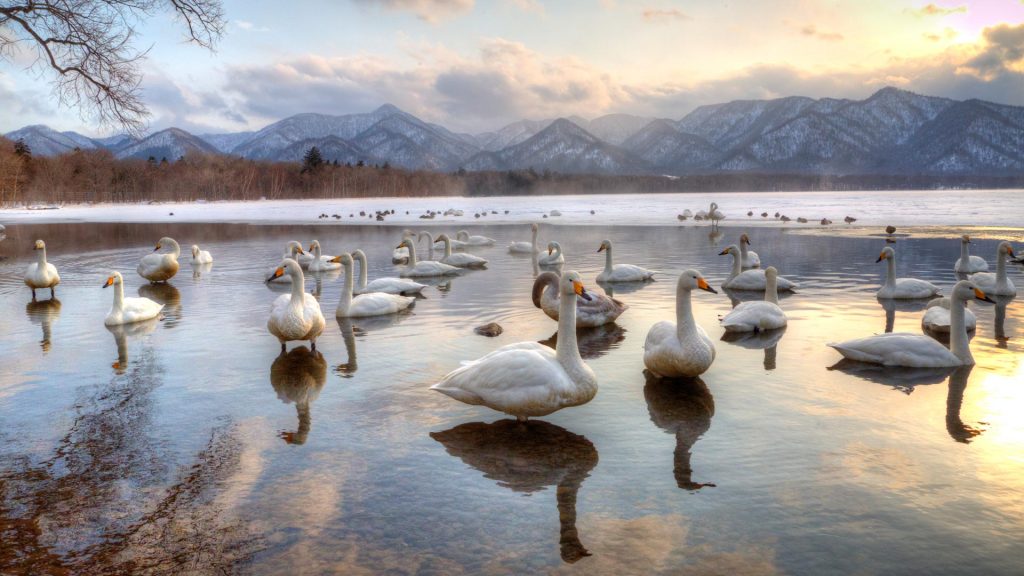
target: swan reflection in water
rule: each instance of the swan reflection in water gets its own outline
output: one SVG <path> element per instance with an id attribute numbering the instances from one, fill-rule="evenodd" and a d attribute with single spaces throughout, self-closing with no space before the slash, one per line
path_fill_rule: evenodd
<path id="1" fill-rule="evenodd" d="M 684 490 L 695 491 L 705 487 L 715 487 L 713 483 L 695 483 L 692 478 L 691 453 L 693 446 L 710 427 L 714 411 L 714 400 L 708 388 L 700 378 L 686 379 L 661 379 L 655 376 L 650 371 L 644 370 L 645 381 L 644 394 L 651 420 L 660 428 L 676 437 L 673 471 L 678 487 Z"/>
<path id="2" fill-rule="evenodd" d="M 165 325 L 169 328 L 176 326 L 182 318 L 181 297 L 179 290 L 171 284 L 165 283 L 151 284 L 147 283 L 140 286 L 138 290 L 139 296 L 147 298 L 164 305 L 162 313 L 165 318 Z"/>
<path id="3" fill-rule="evenodd" d="M 156 328 L 160 322 L 159 318 L 154 318 L 134 323 L 105 326 L 108 331 L 113 335 L 117 349 L 118 355 L 118 360 L 111 365 L 118 374 L 123 374 L 129 363 L 128 342 L 129 338 L 138 338 L 152 333 Z"/>
<path id="4" fill-rule="evenodd" d="M 618 346 L 625 338 L 627 330 L 615 323 L 611 323 L 589 328 L 580 328 L 576 329 L 577 343 L 581 357 L 586 360 L 599 358 Z M 538 342 L 553 349 L 556 349 L 558 333 L 557 331 L 545 340 Z"/>
<path id="5" fill-rule="evenodd" d="M 787 326 L 775 330 L 755 332 L 725 332 L 720 340 L 746 349 L 755 350 L 764 350 L 764 358 L 763 365 L 766 371 L 776 369 L 777 346 L 785 333 Z"/>
<path id="6" fill-rule="evenodd" d="M 960 416 L 963 398 L 973 366 L 960 366 L 949 377 L 945 419 L 947 432 L 954 441 L 962 443 L 969 443 L 976 437 L 982 434 L 983 430 L 979 428 L 975 428 L 964 423 Z"/>
<path id="7" fill-rule="evenodd" d="M 1005 331 L 1006 312 L 1008 304 L 1015 299 L 1015 295 L 993 295 L 989 297 L 994 300 L 994 304 L 986 303 L 979 300 L 975 303 L 980 307 L 986 307 L 991 306 L 994 310 L 993 330 L 996 341 L 996 347 L 1006 349 L 1008 346 L 1008 338 Z"/>
<path id="8" fill-rule="evenodd" d="M 40 343 L 41 347 L 44 352 L 48 352 L 51 347 L 51 336 L 52 324 L 59 319 L 62 304 L 61 301 L 55 298 L 45 300 L 31 301 L 26 306 L 26 314 L 32 323 L 41 325 L 42 331 L 42 339 Z"/>
<path id="9" fill-rule="evenodd" d="M 310 406 L 317 398 L 326 381 L 327 365 L 326 361 L 320 352 L 311 350 L 303 345 L 282 353 L 274 360 L 270 372 L 271 383 L 279 399 L 285 403 L 295 403 L 298 416 L 298 427 L 296 432 L 283 431 L 278 435 L 289 444 L 301 445 L 305 443 L 311 428 Z"/>
<path id="10" fill-rule="evenodd" d="M 327 282 L 333 281 L 340 277 L 341 271 L 340 269 L 330 270 L 307 273 L 314 281 L 314 287 L 310 293 L 319 301 L 323 291 L 323 285 Z"/>
<path id="11" fill-rule="evenodd" d="M 876 298 L 879 303 L 883 308 L 886 314 L 885 333 L 892 333 L 894 328 L 895 317 L 896 311 L 916 313 L 923 312 L 931 298 L 904 300 L 900 299 Z"/>
<path id="12" fill-rule="evenodd" d="M 204 263 L 198 263 L 192 260 L 191 264 L 192 274 L 193 279 L 196 280 L 200 279 L 203 274 L 208 273 L 212 270 L 213 264 L 212 262 Z"/>
<path id="13" fill-rule="evenodd" d="M 480 422 L 463 424 L 445 431 L 430 433 L 431 437 L 442 444 L 449 454 L 458 458 L 501 486 L 517 492 L 529 494 L 543 490 L 549 486 L 556 486 L 556 498 L 560 524 L 560 556 L 566 563 L 573 563 L 590 554 L 580 540 L 576 527 L 576 508 L 577 494 L 583 482 L 598 462 L 598 452 L 589 440 L 555 425 L 537 419 L 522 423 L 507 419 L 488 424 Z"/>

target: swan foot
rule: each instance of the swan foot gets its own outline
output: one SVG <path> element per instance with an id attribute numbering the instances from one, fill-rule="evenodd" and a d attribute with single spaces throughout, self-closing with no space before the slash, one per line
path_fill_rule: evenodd
<path id="1" fill-rule="evenodd" d="M 50 288 L 51 292 L 51 300 L 55 298 L 55 291 L 54 287 L 52 287 Z"/>
<path id="2" fill-rule="evenodd" d="M 281 341 L 281 351 L 282 353 L 286 352 L 286 343 L 283 341 Z"/>
<path id="3" fill-rule="evenodd" d="M 516 417 L 518 422 L 522 423 L 526 423 L 528 421 L 528 417 L 527 416 L 517 415 Z"/>
<path id="4" fill-rule="evenodd" d="M 312 340 L 311 343 L 311 352 L 315 352 L 316 350 L 316 345 L 315 340 Z"/>
<path id="5" fill-rule="evenodd" d="M 32 301 L 35 302 L 36 300 L 36 293 L 34 287 L 32 290 Z"/>

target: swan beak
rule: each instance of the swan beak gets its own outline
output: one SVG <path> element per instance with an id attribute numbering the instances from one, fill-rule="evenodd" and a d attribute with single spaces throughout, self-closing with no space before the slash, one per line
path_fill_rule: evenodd
<path id="1" fill-rule="evenodd" d="M 576 295 L 581 297 L 587 301 L 591 301 L 592 297 L 587 293 L 582 283 L 578 281 L 573 281 L 573 285 L 574 291 Z"/>
<path id="2" fill-rule="evenodd" d="M 1014 251 L 1013 251 L 1012 247 L 1008 247 L 1007 249 L 1009 257 L 1014 257 L 1015 255 Z"/>
<path id="3" fill-rule="evenodd" d="M 297 254 L 305 255 L 307 253 L 300 247 L 298 247 L 297 250 Z"/>
<path id="4" fill-rule="evenodd" d="M 708 284 L 704 278 L 698 278 L 697 283 L 698 287 L 703 290 L 706 291 L 717 294 L 716 290 Z"/>
<path id="5" fill-rule="evenodd" d="M 724 255 L 728 255 L 730 253 L 728 248 L 719 253 L 720 256 Z"/>
<path id="6" fill-rule="evenodd" d="M 885 259 L 886 257 L 884 253 L 883 253 L 876 259 L 876 263 L 878 263 Z"/>
<path id="7" fill-rule="evenodd" d="M 991 303 L 995 303 L 996 302 L 986 295 L 982 290 L 976 288 L 974 289 L 975 297 L 979 300 Z"/>
<path id="8" fill-rule="evenodd" d="M 284 274 L 284 270 L 283 267 L 277 267 L 274 272 L 267 280 L 268 282 L 282 276 Z"/>
<path id="9" fill-rule="evenodd" d="M 107 278 L 107 279 L 102 287 L 103 288 L 109 287 L 110 286 L 114 284 L 114 279 L 112 276 Z"/>
<path id="10" fill-rule="evenodd" d="M 553 251 L 553 249 L 549 247 L 548 250 L 548 255 L 551 255 Z"/>
<path id="11" fill-rule="evenodd" d="M 601 252 L 605 250 L 606 247 L 603 243 L 599 248 L 597 252 Z"/>
<path id="12" fill-rule="evenodd" d="M 334 263 L 341 263 L 341 256 L 339 255 L 329 260 L 329 262 Z"/>
<path id="13" fill-rule="evenodd" d="M 161 244 L 157 244 L 154 249 L 154 252 L 159 251 L 161 248 Z"/>

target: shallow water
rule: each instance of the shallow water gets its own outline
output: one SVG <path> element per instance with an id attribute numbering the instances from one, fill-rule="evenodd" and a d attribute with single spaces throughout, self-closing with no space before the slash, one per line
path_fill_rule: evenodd
<path id="1" fill-rule="evenodd" d="M 696 318 L 716 341 L 718 359 L 700 381 L 684 385 L 645 380 L 641 349 L 648 327 L 673 316 L 675 275 L 695 266 L 717 287 L 729 272 L 729 259 L 716 254 L 740 232 L 726 227 L 716 245 L 704 228 L 542 226 L 541 240 L 558 239 L 591 290 L 604 258 L 595 251 L 605 236 L 614 242 L 616 259 L 659 270 L 658 281 L 615 294 L 631 306 L 614 327 L 580 336 L 601 388 L 595 400 L 519 427 L 486 408 L 464 406 L 427 388 L 459 363 L 513 341 L 550 339 L 557 325 L 530 304 L 531 261 L 505 253 L 506 242 L 529 237 L 523 225 L 473 228 L 498 240 L 498 247 L 476 249 L 491 266 L 427 289 L 410 314 L 370 321 L 336 322 L 333 316 L 341 283 L 337 277 L 322 278 L 320 298 L 329 323 L 315 356 L 297 345 L 286 357 L 264 326 L 271 301 L 282 291 L 262 284 L 289 239 L 319 239 L 329 254 L 361 247 L 370 257 L 370 278 L 395 274 L 390 259 L 398 228 L 213 225 L 54 224 L 9 226 L 0 256 L 0 573 L 151 571 L 157 573 L 608 573 L 844 574 L 848 573 L 1015 574 L 1024 561 L 1024 378 L 1021 304 L 971 304 L 979 319 L 972 345 L 978 366 L 948 374 L 829 370 L 840 357 L 823 343 L 895 329 L 919 332 L 920 305 L 885 309 L 873 296 L 885 268 L 875 262 L 883 240 L 794 234 L 772 228 L 751 231 L 752 248 L 802 288 L 782 301 L 791 323 L 781 336 L 725 342 L 716 319 L 732 307 L 727 294 L 694 294 Z M 216 263 L 196 276 L 186 265 L 168 287 L 143 287 L 134 265 L 165 234 L 212 251 Z M 954 232 L 917 237 L 897 241 L 898 273 L 933 280 L 948 293 L 959 248 Z M 113 296 L 101 286 L 110 268 L 125 273 L 127 296 L 140 293 L 167 303 L 165 320 L 125 330 L 108 331 L 101 323 Z M 63 279 L 55 304 L 34 304 L 20 279 L 36 237 L 44 238 Z M 506 330 L 493 340 L 473 333 L 473 327 L 495 320 Z M 996 241 L 979 240 L 972 251 L 992 261 Z M 1013 280 L 1024 286 L 1020 267 L 1012 267 Z"/>

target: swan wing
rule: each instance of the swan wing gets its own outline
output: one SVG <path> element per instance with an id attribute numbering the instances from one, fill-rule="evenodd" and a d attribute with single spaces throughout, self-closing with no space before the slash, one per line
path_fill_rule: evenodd
<path id="1" fill-rule="evenodd" d="M 922 328 L 927 331 L 939 333 L 949 333 L 951 325 L 951 317 L 950 310 L 940 304 L 927 308 L 922 318 Z M 967 331 L 976 331 L 977 321 L 975 314 L 969 309 L 965 309 L 965 327 Z"/>
<path id="2" fill-rule="evenodd" d="M 741 303 L 722 319 L 722 327 L 729 332 L 747 332 L 779 329 L 787 324 L 787 318 L 783 310 L 777 305 L 771 302 L 761 301 L 751 301 Z"/>
<path id="3" fill-rule="evenodd" d="M 629 306 L 606 295 L 593 294 L 590 301 L 577 298 L 577 327 L 594 327 L 614 322 Z M 557 306 L 557 299 L 554 304 Z"/>
<path id="4" fill-rule="evenodd" d="M 395 277 L 386 277 L 376 279 L 368 283 L 362 293 L 381 292 L 390 294 L 417 293 L 423 290 L 427 286 L 416 282 Z"/>
<path id="5" fill-rule="evenodd" d="M 846 359 L 888 366 L 923 367 L 940 367 L 962 365 L 961 361 L 942 344 L 930 337 L 918 334 L 900 333 L 889 333 L 851 340 L 839 343 L 831 343 L 827 345 L 839 351 Z"/>
<path id="6" fill-rule="evenodd" d="M 939 288 L 930 282 L 914 278 L 898 278 L 896 281 L 895 297 L 900 298 L 914 299 L 919 298 L 927 298 L 935 295 L 940 292 Z"/>
<path id="7" fill-rule="evenodd" d="M 355 317 L 380 315 L 396 313 L 409 307 L 414 302 L 415 298 L 379 292 L 373 293 L 364 293 L 354 298 L 351 303 L 349 310 L 349 316 Z"/>
<path id="8" fill-rule="evenodd" d="M 140 321 L 147 320 L 157 317 L 165 306 L 148 298 L 142 297 L 128 297 L 123 299 L 122 314 L 123 323 L 132 323 Z"/>
<path id="9" fill-rule="evenodd" d="M 482 405 L 511 414 L 522 415 L 543 415 L 551 413 L 569 402 L 575 389 L 567 373 L 557 361 L 554 350 L 538 344 L 537 347 L 500 349 L 476 361 L 461 367 L 448 374 L 431 388 L 468 404 Z"/>
<path id="10" fill-rule="evenodd" d="M 309 327 L 308 331 L 302 340 L 314 339 L 321 334 L 326 324 L 318 301 L 312 294 L 304 293 L 303 308 L 303 320 Z"/>

